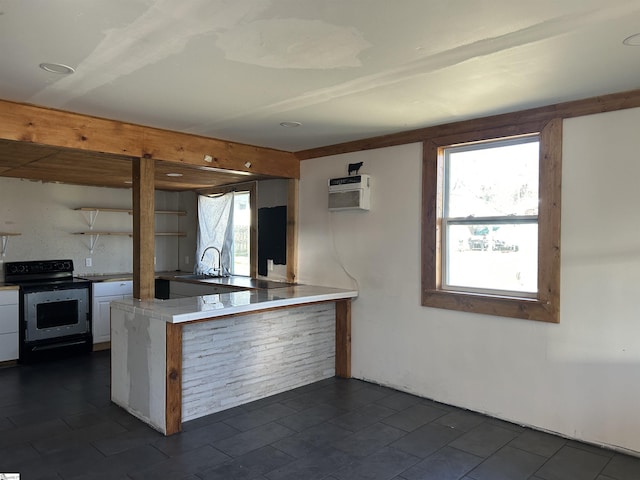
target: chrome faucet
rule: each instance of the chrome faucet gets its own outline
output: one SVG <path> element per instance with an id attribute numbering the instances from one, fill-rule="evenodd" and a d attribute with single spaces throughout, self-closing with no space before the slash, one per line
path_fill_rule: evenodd
<path id="1" fill-rule="evenodd" d="M 224 276 L 223 270 L 222 259 L 221 250 L 214 246 L 209 246 L 208 248 L 207 246 L 203 252 L 200 262 L 201 260 L 201 263 L 204 259 L 205 255 L 208 250 L 213 249 L 218 253 L 218 267 L 217 271 L 219 276 Z"/>

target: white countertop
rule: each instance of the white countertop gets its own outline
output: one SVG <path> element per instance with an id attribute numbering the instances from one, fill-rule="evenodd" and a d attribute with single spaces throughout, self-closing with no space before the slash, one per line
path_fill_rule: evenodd
<path id="1" fill-rule="evenodd" d="M 296 285 L 287 287 L 264 290 L 247 290 L 229 293 L 165 300 L 154 300 L 142 301 L 134 299 L 129 299 L 111 302 L 111 307 L 134 313 L 138 313 L 170 323 L 180 323 L 235 314 L 251 312 L 278 307 L 294 306 L 324 301 L 332 301 L 357 297 L 358 291 L 308 285 Z"/>

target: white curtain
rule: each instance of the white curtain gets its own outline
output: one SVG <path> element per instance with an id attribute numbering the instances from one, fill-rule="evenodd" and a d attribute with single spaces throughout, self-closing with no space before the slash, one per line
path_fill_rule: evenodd
<path id="1" fill-rule="evenodd" d="M 233 209 L 234 193 L 230 192 L 226 194 L 214 197 L 199 195 L 198 200 L 198 225 L 195 273 L 200 274 L 220 274 L 217 270 L 219 259 L 219 250 L 222 255 L 223 274 L 232 273 L 233 245 Z M 208 247 L 215 247 L 218 251 L 212 248 L 207 250 Z"/>

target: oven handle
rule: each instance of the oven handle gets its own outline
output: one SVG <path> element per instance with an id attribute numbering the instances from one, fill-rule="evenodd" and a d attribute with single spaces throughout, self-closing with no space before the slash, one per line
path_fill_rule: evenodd
<path id="1" fill-rule="evenodd" d="M 35 346 L 31 348 L 32 351 L 43 350 L 47 350 L 61 347 L 77 345 L 83 344 L 87 341 L 85 340 L 79 340 L 75 341 L 70 341 L 57 343 L 48 345 L 40 346 Z"/>

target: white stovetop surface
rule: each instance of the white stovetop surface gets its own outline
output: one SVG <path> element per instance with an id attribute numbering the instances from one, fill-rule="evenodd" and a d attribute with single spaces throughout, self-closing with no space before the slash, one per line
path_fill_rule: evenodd
<path id="1" fill-rule="evenodd" d="M 235 292 L 165 300 L 153 300 L 143 301 L 132 299 L 111 302 L 111 307 L 135 313 L 139 313 L 170 323 L 179 323 L 240 313 L 253 312 L 276 307 L 293 306 L 316 302 L 337 300 L 357 297 L 358 291 L 308 285 L 296 285 L 287 287 L 261 290 L 248 290 Z"/>

